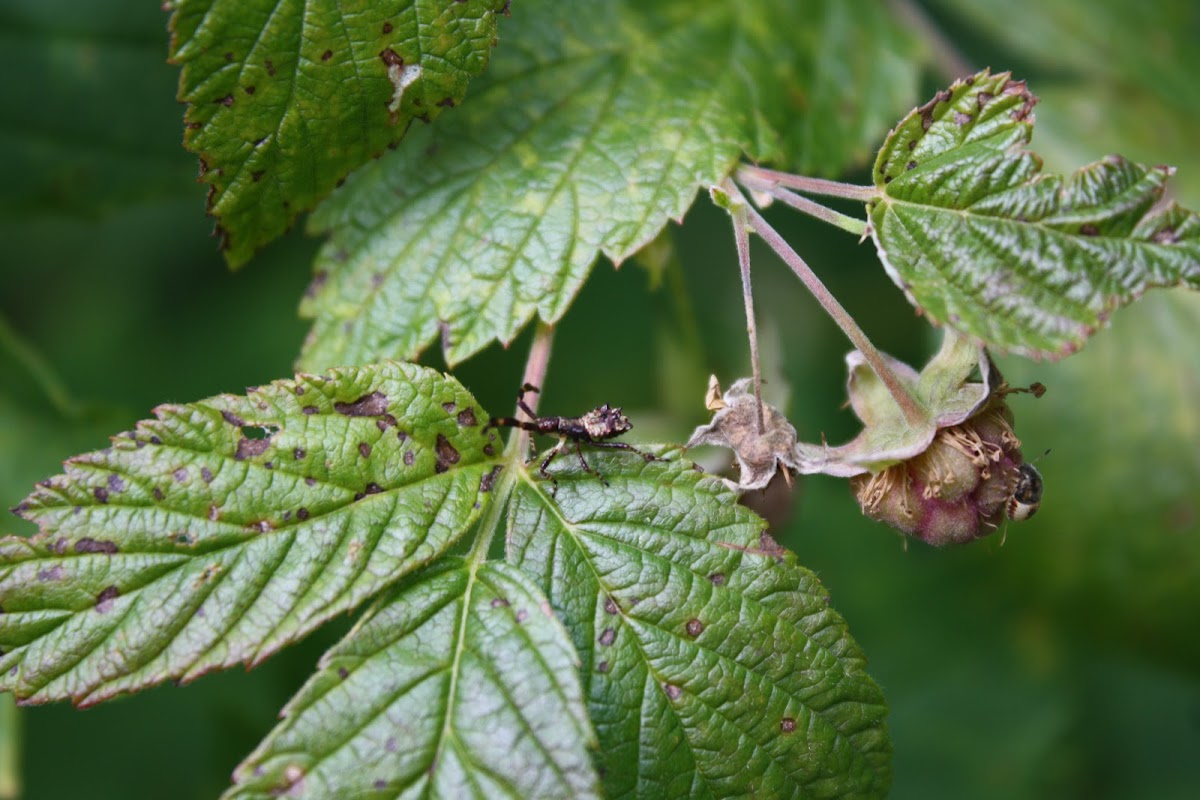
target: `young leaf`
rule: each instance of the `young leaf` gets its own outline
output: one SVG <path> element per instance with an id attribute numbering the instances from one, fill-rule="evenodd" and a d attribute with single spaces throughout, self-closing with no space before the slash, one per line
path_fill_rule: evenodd
<path id="1" fill-rule="evenodd" d="M 764 522 L 738 503 L 736 495 L 719 481 L 700 474 L 679 459 L 650 462 L 624 454 L 587 453 L 590 463 L 604 474 L 607 485 L 563 458 L 551 466 L 558 492 L 523 472 L 509 510 L 509 558 L 537 578 L 566 625 L 582 660 L 584 689 L 601 745 L 599 758 L 607 796 L 716 797 L 883 797 L 890 782 L 890 743 L 884 723 L 886 709 L 881 691 L 865 673 L 865 659 L 815 577 L 766 535 Z"/>
<path id="2" fill-rule="evenodd" d="M 845 55 L 840 48 L 877 55 L 894 43 L 873 27 L 867 44 L 843 33 L 824 40 L 824 28 L 846 22 L 833 1 L 799 5 L 768 0 L 734 3 L 526 0 L 505 30 L 504 46 L 462 110 L 356 176 L 313 216 L 313 228 L 334 233 L 319 258 L 314 286 L 300 311 L 316 320 L 300 361 L 307 369 L 417 354 L 440 334 L 447 361 L 460 362 L 496 339 L 508 343 L 535 314 L 551 323 L 561 317 L 601 253 L 619 263 L 653 239 L 669 219 L 681 218 L 700 187 L 719 182 L 745 152 L 758 159 L 772 155 L 783 130 L 815 99 L 822 110 L 835 85 L 839 108 L 855 120 L 861 95 L 846 91 L 843 75 L 820 67 Z M 857 137 L 845 136 L 840 152 L 819 148 L 832 165 L 846 164 Z M 907 85 L 913 70 L 908 64 L 885 75 L 881 86 Z"/>
<path id="3" fill-rule="evenodd" d="M 1163 198 L 1170 167 L 1145 167 L 1112 155 L 1065 178 L 1040 174 L 1041 159 L 1023 148 L 1030 142 L 1035 96 L 1008 75 L 984 72 L 955 84 L 909 114 L 889 135 L 877 158 L 874 174 L 880 196 L 868 204 L 872 236 L 888 273 L 913 303 L 936 322 L 946 323 L 993 346 L 1033 357 L 1059 358 L 1076 351 L 1116 308 L 1134 300 L 1149 287 L 1182 285 L 1200 288 L 1200 217 Z"/>
<path id="4" fill-rule="evenodd" d="M 493 479 L 492 440 L 475 400 L 454 380 L 414 365 L 389 364 L 277 382 L 240 396 L 224 395 L 181 406 L 164 406 L 132 432 L 114 438 L 111 448 L 68 460 L 65 474 L 45 481 L 16 511 L 40 526 L 36 537 L 0 539 L 0 687 L 28 703 L 62 699 L 88 704 L 172 678 L 184 681 L 239 662 L 256 663 L 337 613 L 347 611 L 405 573 L 433 559 L 463 534 L 488 500 Z"/>
<path id="5" fill-rule="evenodd" d="M 183 66 L 178 99 L 187 103 L 185 145 L 200 156 L 202 180 L 210 184 L 208 212 L 218 218 L 224 252 L 231 266 L 241 265 L 262 245 L 282 233 L 300 213 L 311 208 L 351 171 L 400 140 L 415 117 L 427 122 L 463 98 L 469 78 L 484 70 L 496 35 L 496 14 L 506 0 L 422 0 L 344 5 L 328 0 L 240 0 L 176 0 L 171 3 L 171 61 Z"/>
<path id="6" fill-rule="evenodd" d="M 282 722 L 234 773 L 235 786 L 224 796 L 228 800 L 397 796 L 445 797 L 593 798 L 600 796 L 590 751 L 595 744 L 577 675 L 578 660 L 565 633 L 539 589 L 516 567 L 491 562 L 478 567 L 452 557 L 402 582 L 366 615 L 348 635 L 322 658 L 319 671 L 284 708 Z"/>

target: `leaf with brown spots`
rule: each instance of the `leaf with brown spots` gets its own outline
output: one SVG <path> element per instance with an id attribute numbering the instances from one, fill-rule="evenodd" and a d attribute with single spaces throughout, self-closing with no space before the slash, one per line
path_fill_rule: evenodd
<path id="1" fill-rule="evenodd" d="M 464 360 L 496 340 L 509 344 L 535 316 L 550 323 L 561 319 L 601 255 L 618 264 L 655 238 L 670 220 L 682 218 L 701 188 L 719 182 L 745 153 L 756 159 L 779 157 L 832 173 L 867 157 L 878 130 L 910 101 L 916 86 L 913 63 L 893 57 L 906 49 L 907 37 L 881 4 L 861 4 L 850 11 L 839 0 L 712 2 L 621 0 L 523 0 L 503 26 L 503 40 L 486 74 L 473 83 L 470 100 L 435 126 L 414 131 L 404 147 L 355 174 L 311 217 L 312 228 L 332 233 L 318 260 L 314 286 L 300 310 L 315 323 L 299 362 L 307 368 L 414 357 L 438 339 L 450 365 Z"/>
<path id="2" fill-rule="evenodd" d="M 599 798 L 599 781 L 590 755 L 595 743 L 577 672 L 578 656 L 536 585 L 516 567 L 501 563 L 474 565 L 460 558 L 450 558 L 403 581 L 375 606 L 340 643 L 324 655 L 318 671 L 284 709 L 282 721 L 237 771 L 225 800 L 262 800 L 282 796 L 302 798 L 422 797 Z"/>
<path id="3" fill-rule="evenodd" d="M 1200 216 L 1173 203 L 1165 194 L 1172 167 L 1145 167 L 1113 155 L 1065 177 L 1041 174 L 1041 158 L 1026 149 L 1032 134 L 1036 98 L 1023 83 L 985 71 L 952 86 L 906 116 L 889 135 L 877 157 L 873 175 L 880 195 L 868 204 L 872 235 L 887 272 L 921 312 L 990 346 L 1037 358 L 1060 358 L 1076 351 L 1117 310 L 1153 287 L 1184 286 L 1200 289 Z"/>
<path id="4" fill-rule="evenodd" d="M 526 469 L 509 508 L 509 559 L 536 578 L 568 630 L 581 657 L 584 690 L 601 745 L 597 756 L 607 797 L 634 797 L 652 785 L 661 797 L 883 797 L 890 783 L 891 749 L 882 692 L 865 672 L 865 659 L 813 574 L 797 564 L 795 556 L 764 537 L 766 523 L 738 503 L 736 494 L 718 479 L 698 473 L 680 458 L 649 462 L 612 452 L 588 455 L 608 486 L 563 459 L 551 465 L 558 493 Z"/>
<path id="5" fill-rule="evenodd" d="M 451 395 L 460 408 L 478 406 L 458 381 L 419 366 L 394 363 L 279 381 L 241 396 L 223 395 L 199 402 L 156 409 L 156 417 L 113 439 L 111 448 L 69 459 L 65 474 L 47 480 L 15 511 L 41 528 L 32 539 L 9 537 L 0 542 L 0 687 L 31 703 L 68 698 L 85 705 L 169 679 L 186 680 L 239 662 L 256 663 L 334 615 L 350 610 L 406 573 L 433 560 L 462 536 L 490 501 L 495 460 L 483 454 L 497 434 L 480 426 L 465 427 L 441 405 Z M 375 425 L 386 415 L 394 424 Z"/>
<path id="6" fill-rule="evenodd" d="M 310 209 L 353 170 L 400 142 L 414 118 L 428 123 L 441 114 L 445 99 L 462 100 L 470 79 L 485 70 L 497 33 L 496 15 L 506 0 L 408 0 L 350 5 L 324 0 L 282 3 L 271 0 L 175 0 L 171 3 L 171 61 L 182 66 L 178 99 L 187 103 L 185 145 L 200 156 L 202 181 L 210 185 L 208 211 L 217 218 L 222 247 L 231 266 L 242 265 L 262 245 L 283 233 L 299 214 Z"/>

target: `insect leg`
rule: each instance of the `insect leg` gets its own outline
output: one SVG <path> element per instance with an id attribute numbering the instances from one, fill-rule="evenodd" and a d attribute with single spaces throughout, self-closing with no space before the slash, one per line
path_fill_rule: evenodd
<path id="1" fill-rule="evenodd" d="M 553 460 L 562 450 L 567 440 L 565 437 L 562 437 L 556 446 L 551 449 L 540 465 L 539 473 L 544 479 L 548 479 L 552 484 L 552 488 L 551 497 L 556 496 L 558 486 L 555 478 L 548 473 L 547 468 Z"/>
<path id="2" fill-rule="evenodd" d="M 523 411 L 532 419 L 537 419 L 537 414 L 524 402 L 524 397 L 527 392 L 539 393 L 539 388 L 529 383 L 525 383 L 519 391 L 517 404 L 519 409 Z"/>
<path id="3" fill-rule="evenodd" d="M 603 476 L 598 469 L 590 467 L 583 454 L 580 441 L 576 440 L 575 447 L 578 459 L 585 472 L 593 474 L 607 487 L 609 483 Z"/>
<path id="4" fill-rule="evenodd" d="M 616 442 L 595 441 L 589 443 L 590 446 L 625 450 L 636 453 L 641 456 L 647 461 L 662 461 L 666 460 L 656 455 L 639 449 L 626 443 Z"/>

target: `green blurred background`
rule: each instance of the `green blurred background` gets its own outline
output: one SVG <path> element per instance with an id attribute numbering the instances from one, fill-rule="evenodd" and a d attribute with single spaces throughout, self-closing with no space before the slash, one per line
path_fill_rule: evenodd
<path id="1" fill-rule="evenodd" d="M 1200 296 L 1159 290 L 1117 316 L 1079 355 L 1057 365 L 998 359 L 1011 383 L 1040 381 L 1050 388 L 1044 399 L 1014 398 L 1017 428 L 1030 453 L 1054 449 L 1041 463 L 1047 494 L 1039 516 L 994 539 L 946 552 L 903 543 L 889 531 L 862 518 L 844 482 L 820 477 L 803 480 L 777 536 L 821 576 L 866 652 L 892 706 L 896 798 L 1188 798 L 1200 796 L 1200 540 Z M 293 231 L 235 275 L 218 258 L 193 157 L 181 150 L 181 108 L 173 101 L 177 71 L 164 63 L 166 16 L 152 4 L 118 0 L 88 4 L 28 0 L 0 5 L 0 242 L 0 506 L 11 506 L 72 453 L 97 448 L 162 402 L 192 400 L 287 376 L 306 328 L 294 313 L 318 242 Z M 944 1 L 924 9 L 970 67 L 1011 68 L 1042 97 L 1034 143 L 1050 169 L 1065 171 L 1109 152 L 1180 166 L 1175 190 L 1185 206 L 1200 208 L 1200 50 L 1200 3 Z M 19 710 L 0 700 L 0 798 L 213 798 L 349 620 L 344 619 L 248 673 L 236 669 L 184 687 L 164 687 L 82 712 L 63 705 Z M 680 441 L 705 418 L 701 397 L 708 372 L 729 382 L 747 371 L 739 289 L 728 223 L 704 200 L 670 234 L 682 266 L 657 278 L 632 264 L 617 272 L 602 262 L 559 330 L 542 408 L 568 412 L 604 402 L 625 405 L 643 438 Z M 857 432 L 852 415 L 842 408 L 846 341 L 783 266 L 756 249 L 756 289 L 772 384 L 804 439 L 840 441 Z M 882 348 L 911 362 L 925 359 L 937 339 L 880 270 L 870 246 L 778 208 L 770 215 Z M 457 376 L 494 412 L 511 406 L 529 334 L 506 351 L 496 346 L 462 366 Z M 29 534 L 31 527 L 6 515 L 0 532 Z M 931 63 L 947 52 L 929 41 Z M 943 80 L 931 71 L 926 95 Z"/>

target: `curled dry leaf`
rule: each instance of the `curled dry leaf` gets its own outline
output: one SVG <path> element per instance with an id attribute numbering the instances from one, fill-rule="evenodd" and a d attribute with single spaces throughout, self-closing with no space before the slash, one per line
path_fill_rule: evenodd
<path id="1" fill-rule="evenodd" d="M 764 431 L 759 431 L 756 405 L 757 401 L 752 389 L 752 381 L 748 378 L 739 379 L 721 396 L 715 378 L 710 381 L 706 402 L 709 409 L 717 409 L 709 425 L 698 426 L 685 446 L 690 447 L 706 444 L 730 448 L 734 452 L 739 468 L 738 482 L 726 481 L 731 487 L 741 491 L 765 488 L 782 464 L 785 469 L 800 470 L 796 455 L 797 435 L 794 428 L 783 414 L 771 405 L 763 403 Z"/>

